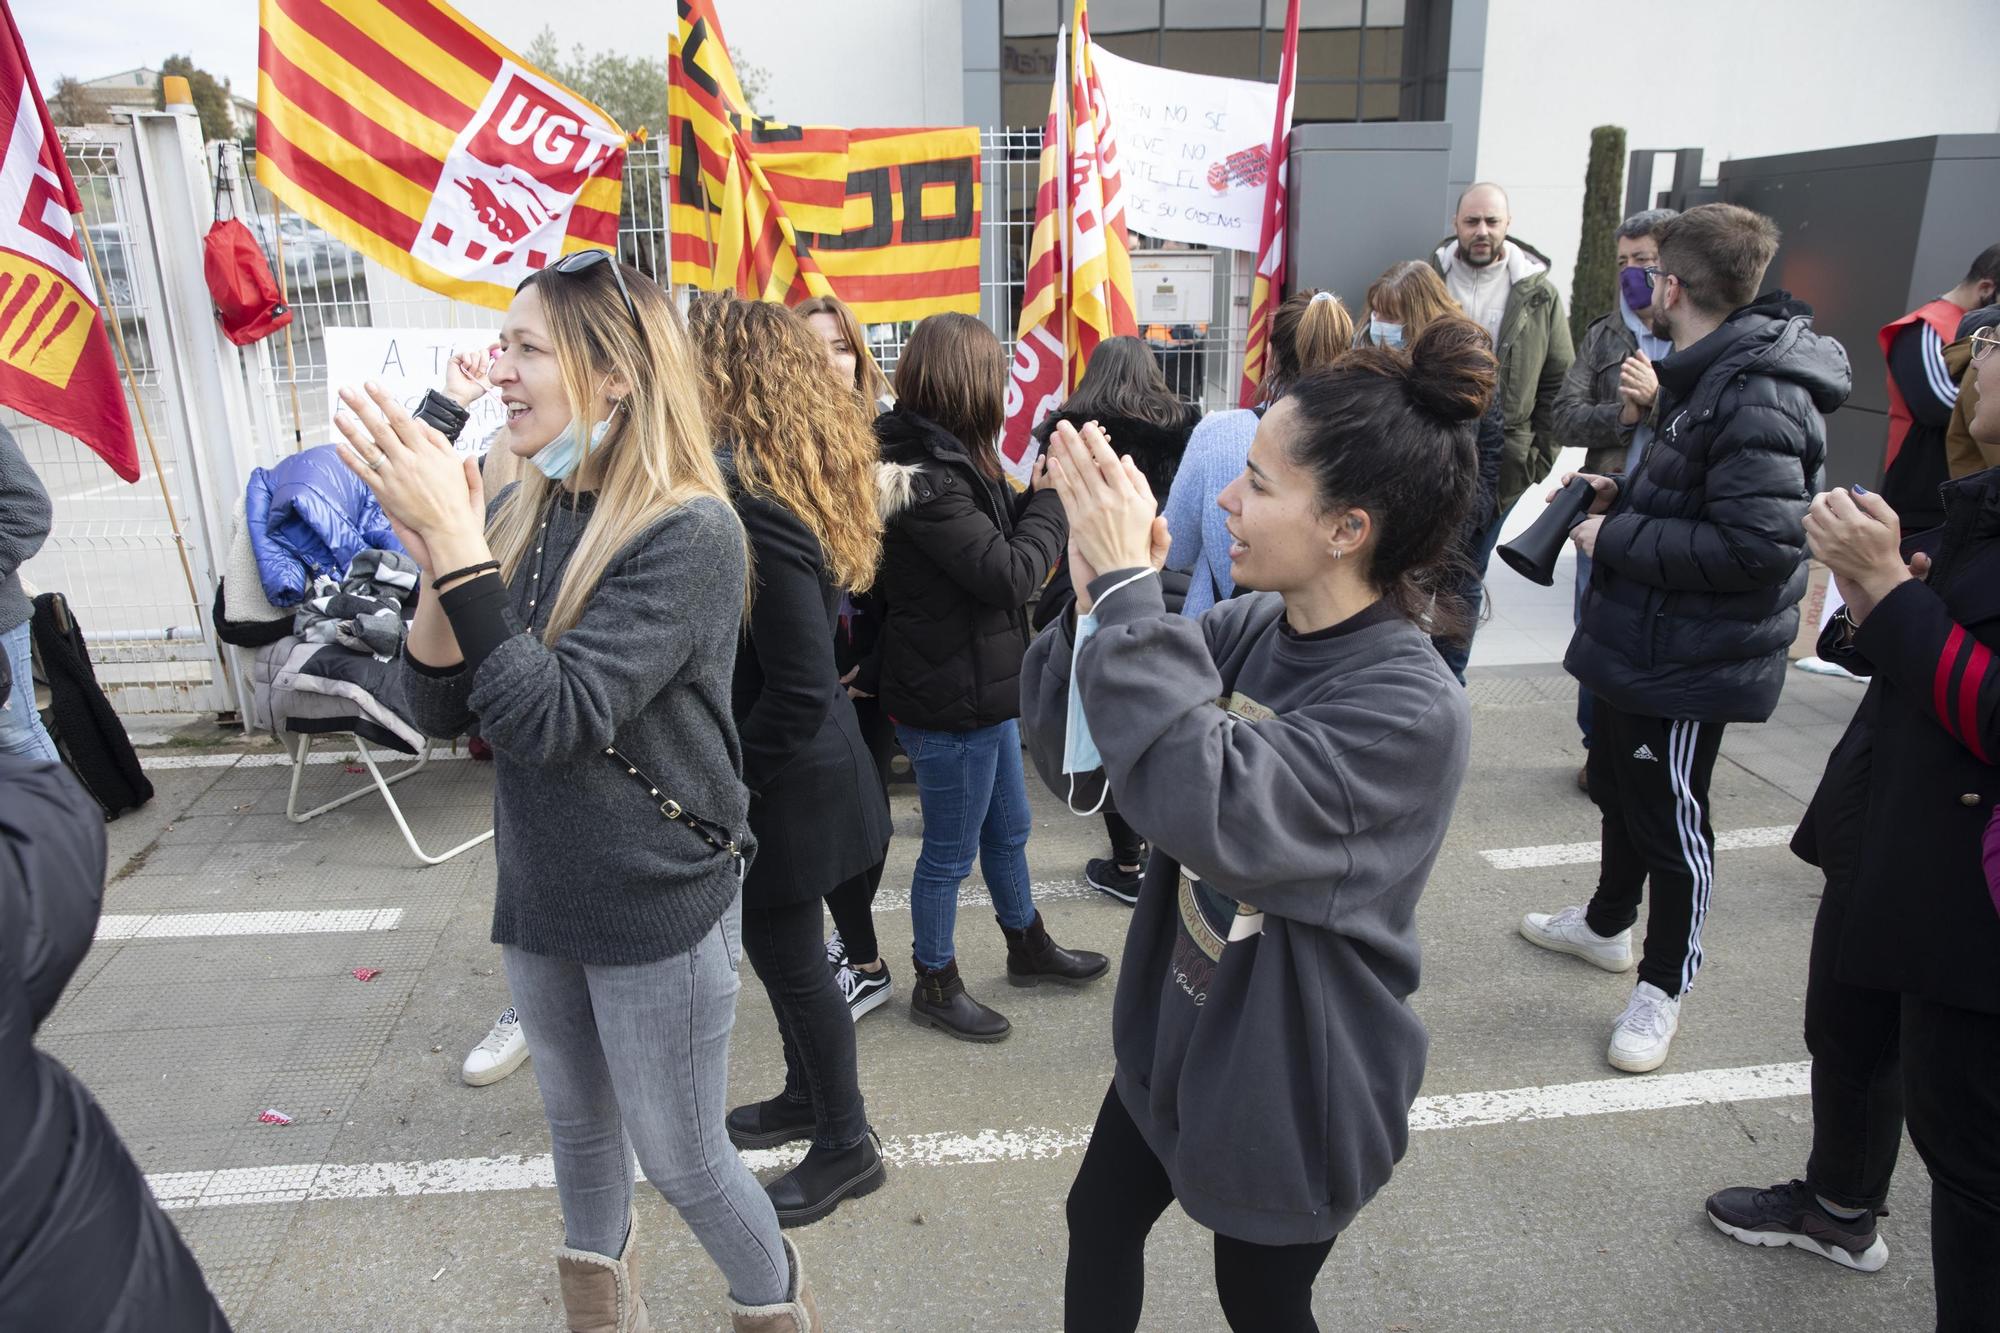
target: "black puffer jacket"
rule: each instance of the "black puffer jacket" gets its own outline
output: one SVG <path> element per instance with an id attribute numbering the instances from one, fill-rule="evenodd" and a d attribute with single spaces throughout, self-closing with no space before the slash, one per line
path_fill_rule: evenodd
<path id="1" fill-rule="evenodd" d="M 875 428 L 883 446 L 880 507 L 885 526 L 882 567 L 874 590 L 885 611 L 882 630 L 871 656 L 861 664 L 856 687 L 878 696 L 883 711 L 904 725 L 939 731 L 966 731 L 998 724 L 1019 716 L 1019 669 L 1029 639 L 1027 604 L 1067 548 L 1067 527 L 1060 501 L 1052 488 L 1021 496 L 979 474 L 963 444 L 936 424 L 900 407 L 877 418 Z"/>
<path id="2" fill-rule="evenodd" d="M 60 1333 L 224 1333 L 228 1326 L 182 1239 L 154 1200 L 142 1173 L 89 1091 L 59 1062 L 33 1048 L 33 1035 L 90 947 L 101 904 L 106 852 L 103 813 L 62 767 L 0 754 L 0 1329 Z"/>
<path id="3" fill-rule="evenodd" d="M 1718 331 L 1658 362 L 1657 433 L 1597 534 L 1592 577 L 1564 666 L 1581 684 L 1619 710 L 1646 716 L 1724 723 L 1764 721 L 1776 706 L 1807 577 L 1803 520 L 1811 495 L 1821 488 L 1825 453 L 1824 415 L 1843 403 L 1852 384 L 1848 357 L 1838 342 L 1812 332 L 1810 308 L 1778 290 L 1735 312 Z"/>

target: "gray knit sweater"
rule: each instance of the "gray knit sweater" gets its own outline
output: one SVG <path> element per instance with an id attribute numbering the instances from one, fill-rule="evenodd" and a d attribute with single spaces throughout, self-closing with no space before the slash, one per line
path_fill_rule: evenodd
<path id="1" fill-rule="evenodd" d="M 475 669 L 429 674 L 404 661 L 397 675 L 397 708 L 431 736 L 458 736 L 477 718 L 481 736 L 494 749 L 497 891 L 491 939 L 535 953 L 588 964 L 635 964 L 683 954 L 711 929 L 740 888 L 733 857 L 710 849 L 691 829 L 666 819 L 644 785 L 603 752 L 614 742 L 690 812 L 731 830 L 748 850 L 747 801 L 731 704 L 731 685 L 746 572 L 741 528 L 732 510 L 717 500 L 696 499 L 663 519 L 612 562 L 576 625 L 547 647 L 525 627 L 543 624 L 589 516 L 589 496 L 576 511 L 561 503 L 550 513 L 542 562 L 531 553 L 509 588 L 510 614 L 517 630 Z"/>
<path id="2" fill-rule="evenodd" d="M 10 433 L 0 427 L 0 632 L 12 630 L 31 619 L 32 605 L 24 593 L 17 569 L 38 552 L 51 531 L 53 509 L 49 496 Z"/>

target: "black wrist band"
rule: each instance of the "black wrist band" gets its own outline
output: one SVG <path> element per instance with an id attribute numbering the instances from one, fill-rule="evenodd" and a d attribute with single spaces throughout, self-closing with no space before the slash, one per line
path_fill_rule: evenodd
<path id="1" fill-rule="evenodd" d="M 469 575 L 490 571 L 498 572 L 501 567 L 497 560 L 488 560 L 440 575 L 430 582 L 434 591 L 442 591 L 444 583 Z"/>
<path id="2" fill-rule="evenodd" d="M 447 396 L 430 389 L 413 415 L 418 419 L 435 428 L 450 441 L 455 442 L 470 418 L 469 411 Z"/>
<path id="3" fill-rule="evenodd" d="M 440 608 L 445 612 L 468 669 L 477 669 L 492 651 L 519 632 L 508 609 L 506 586 L 496 574 L 486 574 L 456 585 L 440 595 Z"/>

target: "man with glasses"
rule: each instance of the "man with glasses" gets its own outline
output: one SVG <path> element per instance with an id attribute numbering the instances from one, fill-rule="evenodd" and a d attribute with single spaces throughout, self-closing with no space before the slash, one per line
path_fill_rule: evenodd
<path id="1" fill-rule="evenodd" d="M 1560 448 L 1552 425 L 1556 398 L 1575 355 L 1561 299 L 1550 279 L 1548 258 L 1510 233 L 1511 217 L 1506 193 L 1495 183 L 1477 183 L 1462 193 L 1453 215 L 1454 236 L 1442 242 L 1431 260 L 1453 298 L 1492 337 L 1499 360 L 1498 390 L 1506 431 L 1499 495 L 1500 512 L 1477 557 L 1482 571 L 1505 517 L 1523 491 L 1548 473 Z"/>
<path id="2" fill-rule="evenodd" d="M 2000 244 L 1991 245 L 1975 257 L 1959 285 L 1884 326 L 1878 336 L 1888 369 L 1887 388 L 1889 424 L 1882 485 L 1882 498 L 1897 512 L 1905 531 L 1918 532 L 1943 521 L 1938 488 L 1949 476 L 1945 438 L 1959 392 L 1958 378 L 1948 365 L 1944 349 L 1965 336 L 1958 327 L 1969 311 L 1993 304 L 2000 292 Z"/>
<path id="3" fill-rule="evenodd" d="M 1956 341 L 1944 350 L 1947 371 L 1959 388 L 1945 437 L 1946 465 L 1951 478 L 1957 479 L 2000 464 L 2000 435 L 1988 440 L 1975 436 L 1971 428 L 1979 399 L 1979 363 L 1990 354 L 2000 325 L 2000 304 L 1990 304 L 1967 314 L 1958 326 Z"/>
<path id="4" fill-rule="evenodd" d="M 1806 581 L 1804 520 L 1809 497 L 1822 486 L 1826 414 L 1844 402 L 1852 382 L 1846 353 L 1837 342 L 1812 332 L 1810 309 L 1780 290 L 1756 296 L 1779 237 L 1771 220 L 1739 206 L 1710 203 L 1663 222 L 1657 230 L 1658 262 L 1644 270 L 1652 291 L 1648 321 L 1674 348 L 1657 366 L 1656 434 L 1635 468 L 1618 478 L 1588 474 L 1596 500 L 1571 537 L 1595 566 L 1564 666 L 1594 697 L 1593 741 L 1587 766 L 1590 795 L 1602 811 L 1600 877 L 1589 906 L 1525 915 L 1519 930 L 1531 942 L 1622 974 L 1634 965 L 1631 930 L 1648 891 L 1648 921 L 1636 986 L 1614 1027 L 1606 1058 L 1616 1069 L 1646 1073 L 1666 1061 L 1686 994 L 1703 960 L 1702 935 L 1716 868 L 1707 788 L 1725 724 L 1768 719 L 1778 700 Z"/>

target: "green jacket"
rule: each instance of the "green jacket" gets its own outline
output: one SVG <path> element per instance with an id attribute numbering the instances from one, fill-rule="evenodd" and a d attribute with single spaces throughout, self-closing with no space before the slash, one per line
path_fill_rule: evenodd
<path id="1" fill-rule="evenodd" d="M 1554 427 L 1554 407 L 1566 374 L 1575 358 L 1562 300 L 1548 277 L 1549 259 L 1519 237 L 1508 236 L 1506 245 L 1518 248 L 1541 264 L 1540 270 L 1516 281 L 1511 287 L 1500 326 L 1496 352 L 1499 362 L 1499 394 L 1507 430 L 1499 497 L 1503 515 L 1529 487 L 1549 474 L 1561 446 Z M 1431 263 L 1445 277 L 1458 249 L 1455 238 L 1447 237 L 1434 251 Z"/>
<path id="2" fill-rule="evenodd" d="M 1622 473 L 1635 428 L 1619 421 L 1622 405 L 1618 394 L 1621 366 L 1637 349 L 1638 341 L 1617 309 L 1595 320 L 1585 332 L 1582 347 L 1568 372 L 1555 404 L 1553 423 L 1561 444 L 1586 450 L 1583 470 L 1601 475 Z"/>

